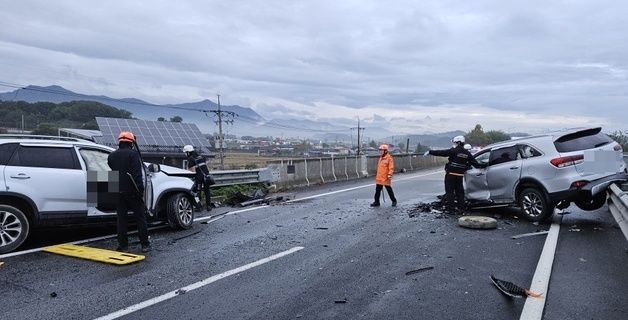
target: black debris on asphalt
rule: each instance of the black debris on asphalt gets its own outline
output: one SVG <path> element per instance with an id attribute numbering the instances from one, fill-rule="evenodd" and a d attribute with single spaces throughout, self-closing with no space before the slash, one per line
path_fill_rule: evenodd
<path id="1" fill-rule="evenodd" d="M 537 298 L 541 296 L 541 294 L 535 293 L 529 290 L 516 285 L 514 283 L 507 281 L 498 279 L 491 274 L 490 278 L 492 282 L 498 290 L 507 296 L 512 297 L 519 298 L 523 298 L 528 296 Z"/>
<path id="2" fill-rule="evenodd" d="M 185 238 L 190 237 L 194 235 L 198 234 L 202 232 L 202 230 L 198 230 L 198 231 L 190 233 L 186 235 L 175 238 L 170 242 L 175 242 L 179 240 L 181 240 Z"/>
<path id="3" fill-rule="evenodd" d="M 334 303 L 339 304 L 344 304 L 348 302 L 346 298 L 344 299 L 335 300 Z"/>
<path id="4" fill-rule="evenodd" d="M 433 265 L 428 267 L 425 267 L 409 271 L 404 274 L 407 276 L 418 273 L 434 269 Z"/>
<path id="5" fill-rule="evenodd" d="M 448 216 L 445 206 L 444 202 L 440 200 L 429 203 L 425 203 L 421 202 L 417 204 L 412 208 L 408 209 L 408 217 L 413 218 L 419 217 L 423 214 L 434 214 L 438 218 L 444 218 Z"/>
<path id="6" fill-rule="evenodd" d="M 57 293 L 56 292 L 52 292 L 51 294 L 50 292 L 50 297 L 55 298 L 57 297 Z"/>

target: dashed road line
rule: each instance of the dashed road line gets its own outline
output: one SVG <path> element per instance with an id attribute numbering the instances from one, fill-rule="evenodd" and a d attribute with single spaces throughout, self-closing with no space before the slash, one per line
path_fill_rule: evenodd
<path id="1" fill-rule="evenodd" d="M 304 247 L 293 247 L 293 248 L 239 267 L 213 276 L 203 280 L 178 289 L 125 308 L 98 318 L 95 320 L 109 320 L 116 319 L 121 317 L 138 311 L 162 302 L 176 297 L 181 293 L 188 292 L 208 285 L 214 282 L 245 271 L 294 253 L 304 249 Z"/>

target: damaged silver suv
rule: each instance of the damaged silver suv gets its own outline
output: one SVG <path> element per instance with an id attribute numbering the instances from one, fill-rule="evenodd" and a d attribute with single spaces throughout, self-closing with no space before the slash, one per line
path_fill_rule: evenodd
<path id="1" fill-rule="evenodd" d="M 593 211 L 602 207 L 606 200 L 606 188 L 613 182 L 628 180 L 622 147 L 604 133 L 598 128 L 575 129 L 507 141 L 488 146 L 474 154 L 475 160 L 489 166 L 481 169 L 473 168 L 467 171 L 465 177 L 467 198 L 472 207 L 519 206 L 523 217 L 533 221 L 540 221 L 550 217 L 556 207 L 563 209 L 574 203 L 582 210 Z"/>

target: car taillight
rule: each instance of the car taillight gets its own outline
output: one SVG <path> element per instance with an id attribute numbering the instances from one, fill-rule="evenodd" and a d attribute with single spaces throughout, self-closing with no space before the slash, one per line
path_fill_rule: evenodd
<path id="1" fill-rule="evenodd" d="M 573 188 L 580 188 L 585 186 L 588 182 L 589 181 L 576 181 L 571 184 L 572 189 Z"/>
<path id="2" fill-rule="evenodd" d="M 616 151 L 623 152 L 623 148 L 620 144 L 616 144 L 614 147 L 615 152 Z"/>
<path id="3" fill-rule="evenodd" d="M 585 162 L 584 161 L 584 155 L 575 155 L 573 156 L 569 156 L 556 158 L 551 160 L 550 163 L 556 167 L 559 168 L 563 168 L 569 166 L 571 166 Z"/>

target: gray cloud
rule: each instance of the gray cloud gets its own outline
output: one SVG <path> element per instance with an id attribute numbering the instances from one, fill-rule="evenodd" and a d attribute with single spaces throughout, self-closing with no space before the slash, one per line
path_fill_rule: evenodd
<path id="1" fill-rule="evenodd" d="M 394 123 L 385 110 L 458 106 L 456 112 L 474 113 L 473 106 L 481 106 L 497 113 L 590 117 L 592 122 L 620 128 L 628 121 L 626 109 L 628 101 L 628 24 L 624 16 L 628 5 L 618 1 L 563 2 L 529 1 L 518 3 L 499 1 L 398 1 L 391 3 L 376 1 L 269 1 L 133 1 L 110 1 L 103 3 L 68 1 L 15 1 L 5 3 L 0 14 L 0 81 L 43 85 L 58 84 L 76 91 L 122 97 L 131 96 L 158 103 L 184 102 L 212 97 L 219 91 L 228 102 L 250 105 L 267 117 L 292 117 L 299 113 L 322 118 L 349 118 L 346 114 L 321 113 L 317 106 L 322 103 L 355 109 L 355 115 L 372 116 L 374 108 L 384 119 L 376 119 L 381 124 Z M 509 128 L 514 124 L 494 122 L 493 127 Z M 453 121 L 464 114 L 442 117 Z M 447 131 L 450 121 L 443 121 L 442 129 Z M 531 123 L 526 128 L 543 129 Z"/>

